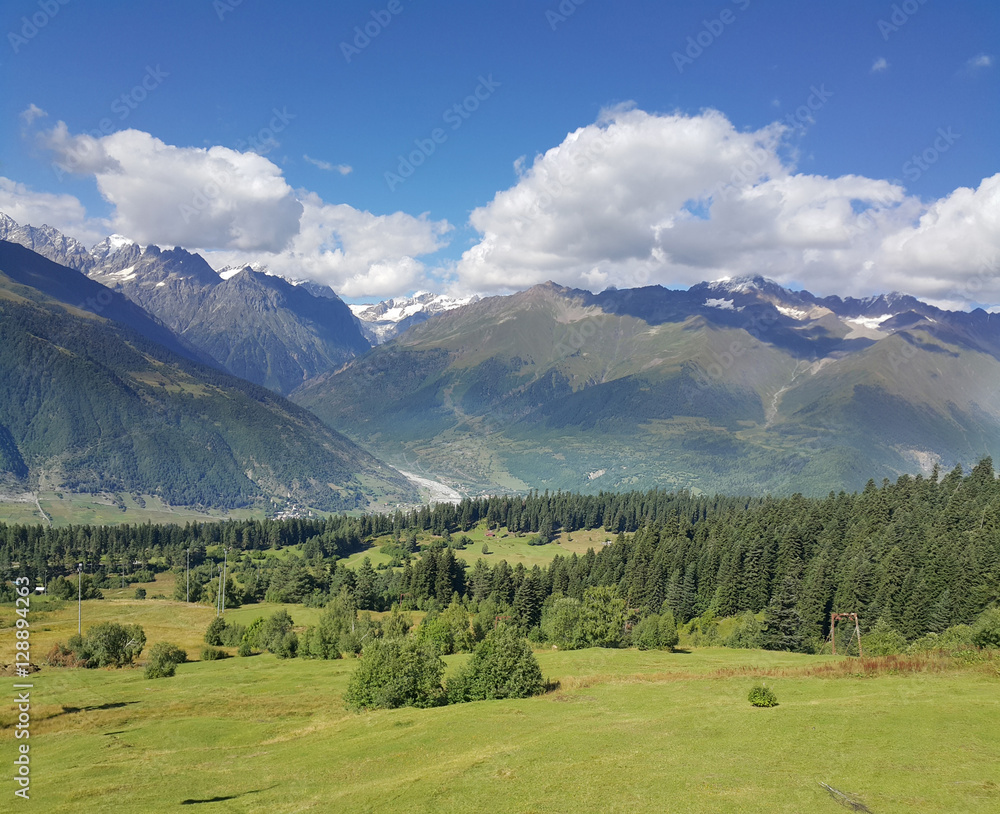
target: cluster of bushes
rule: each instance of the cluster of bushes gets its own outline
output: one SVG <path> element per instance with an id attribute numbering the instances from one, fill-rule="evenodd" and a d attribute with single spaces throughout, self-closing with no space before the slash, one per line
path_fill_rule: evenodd
<path id="1" fill-rule="evenodd" d="M 499 625 L 477 645 L 470 660 L 446 682 L 442 683 L 445 664 L 433 647 L 415 636 L 377 638 L 365 645 L 361 653 L 359 666 L 351 676 L 345 696 L 347 707 L 356 710 L 410 706 L 425 707 L 479 700 L 528 697 L 544 692 L 545 686 L 539 666 L 526 639 L 513 626 Z"/>
<path id="2" fill-rule="evenodd" d="M 239 656 L 249 656 L 256 652 L 266 651 L 274 653 L 280 658 L 293 658 L 298 654 L 299 643 L 297 635 L 292 629 L 294 622 L 286 610 L 282 609 L 266 618 L 258 617 L 247 627 L 237 624 L 227 624 L 222 616 L 214 618 L 206 631 L 204 639 L 209 647 L 202 651 L 202 660 L 209 660 L 226 657 L 225 651 L 216 650 L 220 647 L 237 647 Z"/>
<path id="3" fill-rule="evenodd" d="M 144 673 L 146 678 L 151 679 L 165 677 L 171 677 L 175 675 L 176 665 L 187 661 L 187 652 L 177 646 L 166 642 L 158 642 L 150 648 L 148 660 L 146 664 Z"/>
<path id="4" fill-rule="evenodd" d="M 582 601 L 571 597 L 552 596 L 543 605 L 538 631 L 529 631 L 529 638 L 539 642 L 548 642 L 562 649 L 573 649 L 587 647 L 623 647 L 636 646 L 642 649 L 673 649 L 679 642 L 677 627 L 672 613 L 665 602 L 658 613 L 640 616 L 637 611 L 628 608 L 626 600 L 620 596 L 614 587 L 598 586 L 585 589 Z"/>
<path id="5" fill-rule="evenodd" d="M 146 642 L 146 637 L 142 627 L 138 625 L 123 625 L 111 622 L 96 625 L 88 629 L 82 636 L 78 634 L 71 637 L 66 644 L 57 643 L 48 654 L 47 663 L 53 666 L 63 666 L 92 668 L 103 667 L 120 667 L 131 665 L 143 650 Z"/>

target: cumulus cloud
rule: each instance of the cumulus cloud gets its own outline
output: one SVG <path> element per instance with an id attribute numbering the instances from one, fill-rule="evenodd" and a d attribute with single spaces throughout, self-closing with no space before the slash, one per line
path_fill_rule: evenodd
<path id="1" fill-rule="evenodd" d="M 970 73 L 981 69 L 992 67 L 993 63 L 993 56 L 984 53 L 981 53 L 969 59 L 966 63 L 966 68 Z"/>
<path id="2" fill-rule="evenodd" d="M 76 197 L 68 194 L 55 194 L 35 191 L 23 184 L 5 177 L 0 177 L 0 212 L 5 213 L 19 224 L 36 226 L 49 225 L 79 240 L 89 247 L 100 240 L 109 233 L 108 224 L 88 217 L 84 206 Z"/>
<path id="3" fill-rule="evenodd" d="M 875 61 L 870 69 L 872 73 L 880 72 L 886 70 L 889 66 L 888 60 L 884 57 L 878 57 Z"/>
<path id="4" fill-rule="evenodd" d="M 450 224 L 400 212 L 380 216 L 343 204 L 329 204 L 308 190 L 292 190 L 279 167 L 258 152 L 242 152 L 219 146 L 204 148 L 173 146 L 139 130 L 123 130 L 101 137 L 71 133 L 61 120 L 53 128 L 36 133 L 37 141 L 52 153 L 55 173 L 92 176 L 102 197 L 113 207 L 108 222 L 88 222 L 83 206 L 73 196 L 38 195 L 12 184 L 0 188 L 0 207 L 21 223 L 47 223 L 92 245 L 111 230 L 142 243 L 183 247 L 203 253 L 214 266 L 259 261 L 291 279 L 312 279 L 329 284 L 347 296 L 389 296 L 427 284 L 425 264 L 417 258 L 443 248 Z M 346 174 L 350 167 L 327 165 L 333 170 Z"/>
<path id="5" fill-rule="evenodd" d="M 344 176 L 351 173 L 353 168 L 350 165 L 342 164 L 335 165 L 330 162 L 313 158 L 307 155 L 303 155 L 304 160 L 322 170 L 332 172 L 337 172 Z"/>
<path id="6" fill-rule="evenodd" d="M 223 147 L 200 148 L 171 146 L 147 133 L 129 128 L 98 138 L 86 134 L 72 135 L 61 121 L 55 127 L 40 134 L 40 142 L 54 154 L 56 171 L 94 176 L 100 193 L 115 209 L 111 220 L 116 231 L 142 243 L 276 251 L 286 247 L 297 232 L 302 208 L 278 167 L 266 158 L 253 152 L 242 153 Z"/>
<path id="7" fill-rule="evenodd" d="M 346 204 L 328 204 L 314 193 L 301 190 L 299 196 L 303 206 L 300 230 L 286 251 L 250 257 L 228 253 L 209 254 L 209 261 L 215 266 L 240 264 L 254 258 L 263 261 L 274 271 L 292 279 L 310 279 L 327 284 L 345 296 L 392 296 L 427 285 L 425 265 L 416 258 L 439 251 L 446 244 L 445 236 L 452 228 L 445 220 L 433 221 L 425 214 L 417 217 L 401 212 L 379 215 L 356 209 Z"/>
<path id="8" fill-rule="evenodd" d="M 851 175 L 834 178 L 797 173 L 784 150 L 785 127 L 778 123 L 754 132 L 740 132 L 720 113 L 656 115 L 633 109 L 616 109 L 593 124 L 570 133 L 561 144 L 536 157 L 530 166 L 516 164 L 517 183 L 471 213 L 470 222 L 482 236 L 458 263 L 457 273 L 462 289 L 503 292 L 551 279 L 596 291 L 608 285 L 684 284 L 748 273 L 763 273 L 781 282 L 801 284 L 817 292 L 861 295 L 895 289 L 940 300 L 961 298 L 960 288 L 997 246 L 997 179 L 986 179 L 977 191 L 959 190 L 938 202 L 926 205 L 894 182 Z M 967 290 L 964 302 L 1000 303 L 1000 282 L 995 272 L 973 296 Z"/>
<path id="9" fill-rule="evenodd" d="M 21 112 L 20 117 L 22 121 L 26 126 L 30 126 L 36 119 L 46 117 L 47 113 L 33 103 L 31 103 L 28 108 Z"/>

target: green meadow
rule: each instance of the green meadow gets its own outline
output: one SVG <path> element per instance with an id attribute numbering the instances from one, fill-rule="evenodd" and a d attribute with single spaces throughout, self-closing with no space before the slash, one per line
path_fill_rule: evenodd
<path id="1" fill-rule="evenodd" d="M 820 782 L 852 795 L 874 813 L 1000 811 L 1000 676 L 996 661 L 965 665 L 941 657 L 862 664 L 852 658 L 695 647 L 685 652 L 623 650 L 537 651 L 538 663 L 557 689 L 536 698 L 356 714 L 345 710 L 342 697 L 357 660 L 279 660 L 271 655 L 182 664 L 173 678 L 146 680 L 140 667 L 116 670 L 43 669 L 31 678 L 31 808 L 48 812 L 160 812 L 192 804 L 223 812 L 814 812 L 843 810 Z M 169 601 L 116 599 L 83 602 L 84 626 L 108 619 L 144 624 L 149 643 L 173 640 L 197 659 L 212 609 Z M 32 602 L 32 661 L 41 662 L 46 647 L 76 631 L 76 603 Z M 9 766 L 15 757 L 14 706 L 6 703 L 0 713 L 0 752 Z M 748 689 L 764 680 L 781 701 L 772 709 L 756 709 L 747 702 Z M 13 653 L 13 608 L 0 607 L 0 652 Z M 226 613 L 243 624 L 280 606 L 261 604 Z M 299 626 L 314 622 L 317 610 L 286 606 Z M 13 796 L 14 782 L 7 771 L 4 794 Z M 450 670 L 468 656 L 447 657 Z"/>

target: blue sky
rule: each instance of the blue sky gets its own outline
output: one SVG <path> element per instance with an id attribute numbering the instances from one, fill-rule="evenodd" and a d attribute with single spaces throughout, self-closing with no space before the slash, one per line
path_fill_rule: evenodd
<path id="1" fill-rule="evenodd" d="M 0 69 L 4 128 L 0 144 L 1 208 L 23 223 L 42 218 L 89 243 L 114 228 L 137 240 L 203 250 L 214 264 L 260 259 L 287 276 L 320 278 L 351 297 L 389 296 L 428 286 L 496 292 L 548 279 L 585 287 L 650 282 L 679 285 L 752 270 L 823 293 L 870 293 L 897 287 L 948 304 L 996 304 L 997 194 L 989 180 L 998 173 L 1000 4 L 993 2 L 763 2 L 406 2 L 273 3 L 260 0 L 155 3 L 12 0 L 4 4 Z M 741 175 L 727 212 L 713 205 L 755 143 L 767 152 Z M 581 169 L 547 197 L 541 187 L 562 162 Z M 606 154 L 579 150 L 602 131 L 615 139 Z M 204 152 L 213 148 L 221 186 L 216 193 Z M 943 269 L 949 246 L 970 249 Z M 961 231 L 970 208 L 975 211 L 976 234 Z M 867 221 L 849 224 L 840 204 Z M 83 160 L 80 138 L 97 137 Z M 144 179 L 153 164 L 168 178 Z M 733 146 L 730 165 L 714 159 Z M 800 234 L 814 223 L 815 243 Z M 645 176 L 654 188 L 637 193 Z M 776 202 L 753 210 L 752 200 Z"/>

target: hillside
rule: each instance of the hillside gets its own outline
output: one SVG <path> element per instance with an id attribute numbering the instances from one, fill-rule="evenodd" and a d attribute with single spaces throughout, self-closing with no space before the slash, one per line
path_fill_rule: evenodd
<path id="1" fill-rule="evenodd" d="M 141 246 L 119 235 L 110 236 L 88 251 L 77 241 L 49 227 L 21 226 L 0 212 L 0 238 L 19 243 L 60 264 L 73 268 L 128 298 L 159 319 L 202 357 L 235 375 L 285 395 L 306 379 L 335 368 L 370 348 L 349 308 L 328 288 L 312 285 L 294 285 L 257 267 L 228 268 L 221 276 L 199 255 L 180 248 L 164 250 L 156 246 Z"/>
<path id="2" fill-rule="evenodd" d="M 411 500 L 416 494 L 403 477 L 322 424 L 309 413 L 262 388 L 187 358 L 169 331 L 128 300 L 71 269 L 61 267 L 20 246 L 0 241 L 0 464 L 6 480 L 33 487 L 41 479 L 69 492 L 122 492 L 155 495 L 173 504 L 228 507 L 302 504 L 329 510 L 362 507 L 373 499 Z"/>
<path id="3" fill-rule="evenodd" d="M 308 382 L 291 397 L 369 449 L 400 465 L 417 461 L 429 471 L 471 488 L 608 490 L 657 487 L 754 494 L 803 492 L 813 494 L 862 487 L 869 477 L 891 477 L 1000 454 L 1000 409 L 994 395 L 1000 376 L 1000 317 L 982 312 L 946 312 L 900 295 L 863 300 L 817 299 L 807 292 L 792 292 L 760 277 L 701 284 L 683 292 L 655 286 L 596 294 L 545 284 L 509 297 L 493 297 L 438 315 L 341 369 Z"/>

